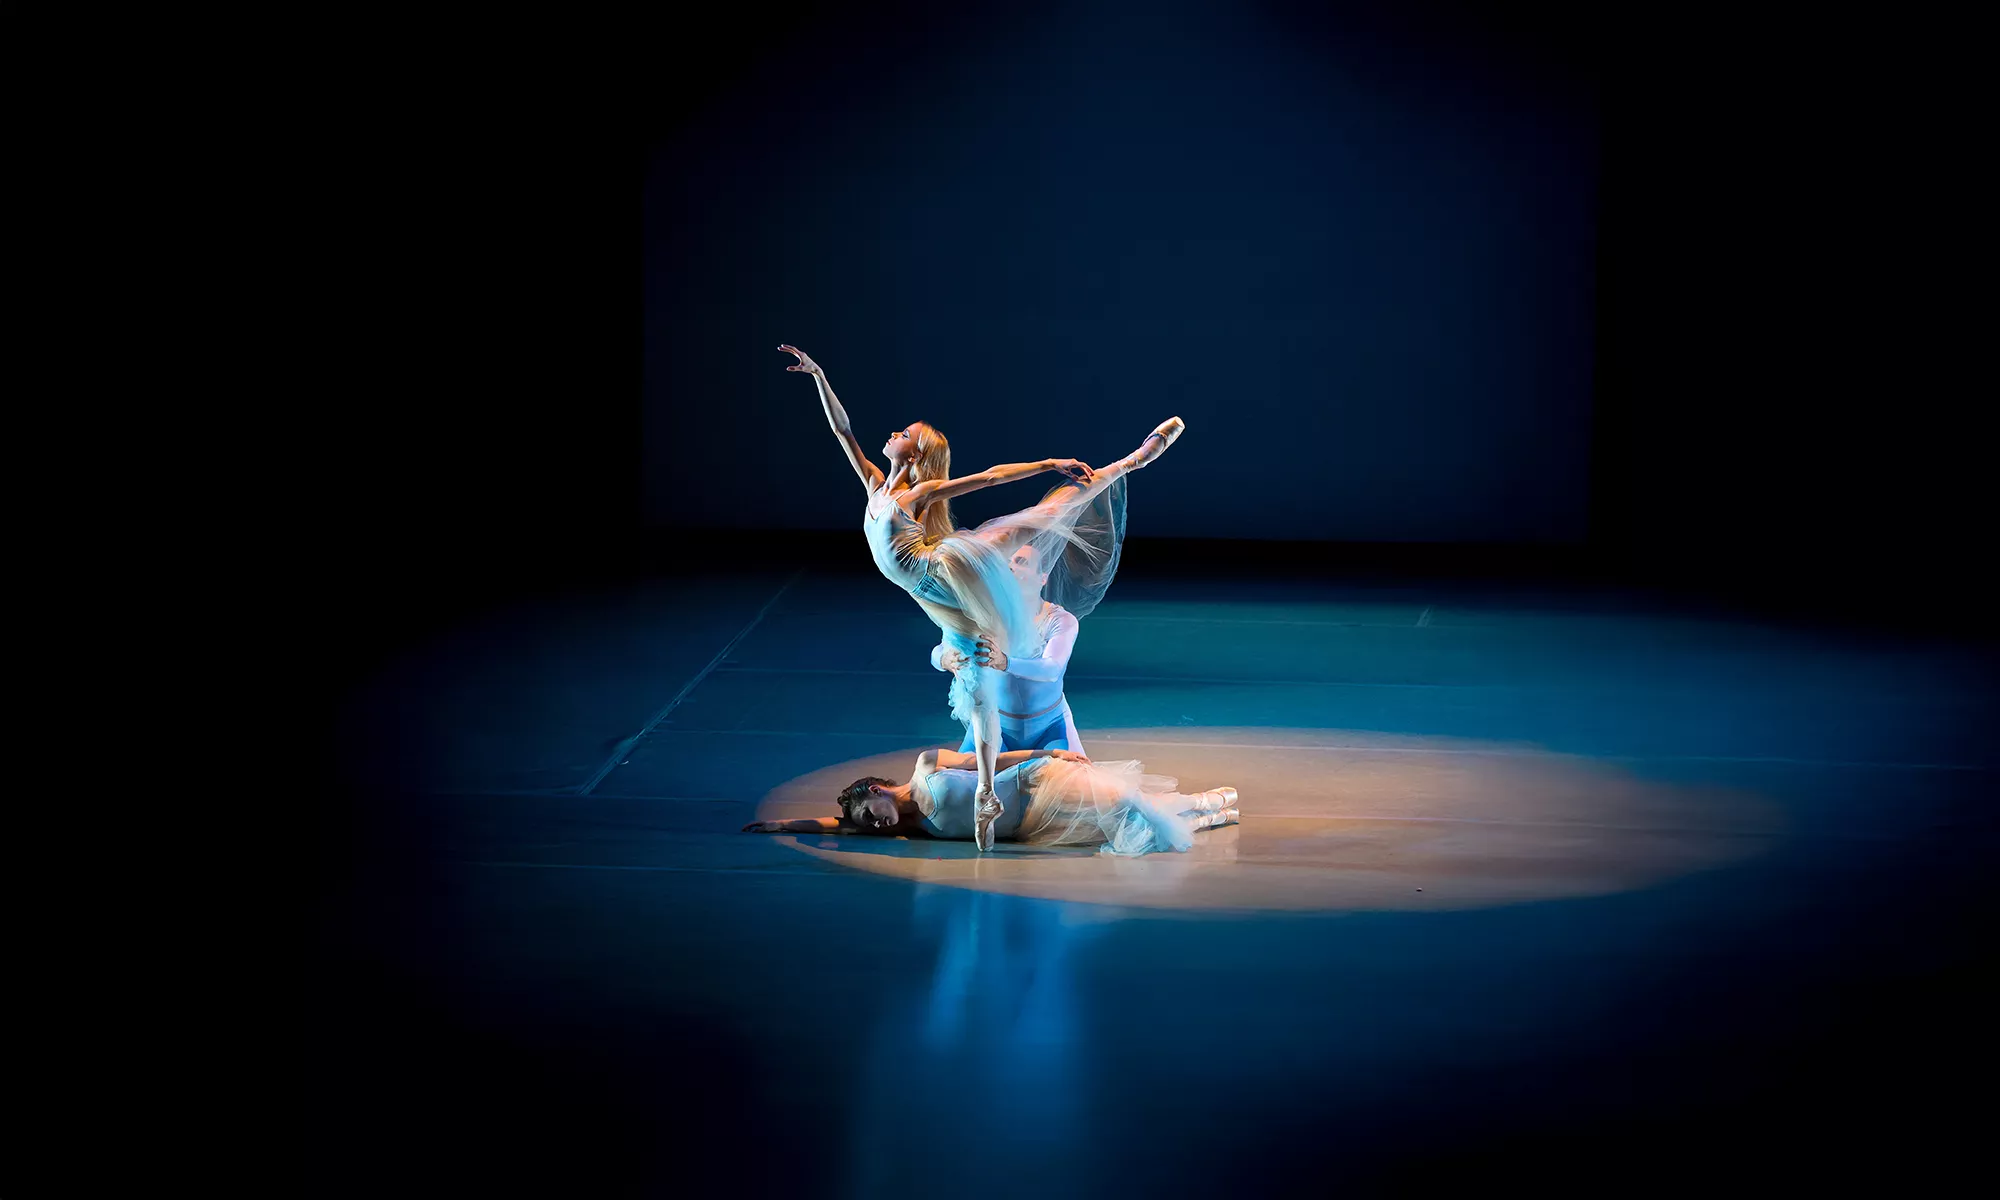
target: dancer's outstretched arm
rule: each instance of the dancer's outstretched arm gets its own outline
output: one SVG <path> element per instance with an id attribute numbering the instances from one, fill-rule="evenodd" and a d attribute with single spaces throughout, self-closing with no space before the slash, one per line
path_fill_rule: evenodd
<path id="1" fill-rule="evenodd" d="M 1139 448 L 1126 456 L 1096 470 L 1089 482 L 1100 486 L 1097 490 L 1059 485 L 1044 496 L 1038 507 L 1057 510 L 1066 506 L 1083 502 L 1086 497 L 1097 494 L 1127 473 L 1141 469 L 1159 458 L 1165 451 L 1185 430 L 1185 422 L 1178 417 L 1172 417 L 1162 423 L 1140 443 Z"/>
<path id="2" fill-rule="evenodd" d="M 1056 459 L 1052 458 L 1029 463 L 1002 464 L 969 475 L 947 480 L 929 480 L 914 485 L 900 495 L 899 500 L 913 509 L 933 501 L 950 499 L 963 494 L 1049 471 L 1057 471 L 1087 484 L 1094 479 L 1094 472 L 1087 464 L 1075 459 Z"/>
<path id="3" fill-rule="evenodd" d="M 840 817 L 820 817 L 783 820 L 754 821 L 744 826 L 742 832 L 754 832 L 773 833 L 784 832 L 807 833 L 844 833 L 855 832 L 851 827 L 846 827 Z"/>
<path id="4" fill-rule="evenodd" d="M 814 378 L 829 424 L 857 475 L 871 493 L 882 485 L 885 477 L 881 469 L 866 457 L 858 441 L 852 433 L 849 419 L 825 377 L 823 369 L 804 352 L 788 344 L 779 346 L 778 350 L 795 355 L 800 363 L 785 368 L 789 371 L 808 373 Z"/>
<path id="5" fill-rule="evenodd" d="M 995 762 L 995 772 L 1001 771 L 1035 758 L 1050 757 L 1085 763 L 1091 761 L 1085 756 L 1076 752 L 1060 749 L 1036 749 L 1003 752 L 997 756 Z M 940 748 L 937 752 L 939 769 L 977 770 L 977 755 Z"/>
<path id="6" fill-rule="evenodd" d="M 771 833 L 790 833 L 902 837 L 926 837 L 931 836 L 921 825 L 907 822 L 884 828 L 864 828 L 848 822 L 839 817 L 820 817 L 782 820 L 753 821 L 744 826 L 740 832 Z"/>

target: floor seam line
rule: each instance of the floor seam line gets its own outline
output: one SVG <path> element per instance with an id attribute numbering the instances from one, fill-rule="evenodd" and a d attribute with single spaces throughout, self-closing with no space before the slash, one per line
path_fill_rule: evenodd
<path id="1" fill-rule="evenodd" d="M 704 668 L 688 681 L 670 702 L 660 710 L 636 733 L 621 741 L 589 780 L 575 791 L 577 796 L 588 796 L 620 764 L 643 739 L 667 719 L 692 693 L 762 621 L 779 600 L 805 573 L 805 568 L 800 568 L 786 580 L 747 624 L 723 646 Z"/>

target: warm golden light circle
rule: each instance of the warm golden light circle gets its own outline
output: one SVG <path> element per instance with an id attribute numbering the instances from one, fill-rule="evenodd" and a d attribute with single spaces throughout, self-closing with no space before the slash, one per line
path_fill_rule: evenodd
<path id="1" fill-rule="evenodd" d="M 780 836 L 803 852 L 847 868 L 919 882 L 1031 897 L 1141 908 L 1236 910 L 1447 910 L 1607 894 L 1643 888 L 1754 857 L 1770 847 L 1782 830 L 1776 806 L 1750 792 L 1655 782 L 1616 762 L 1554 753 L 1539 747 L 1320 729 L 1170 727 L 1086 732 L 1087 750 L 1097 760 L 1140 758 L 1151 772 L 1175 775 L 1189 791 L 1230 784 L 1241 792 L 1242 824 L 1197 834 L 1192 852 L 1123 859 L 1005 843 L 983 856 L 968 843 L 830 836 Z M 761 819 L 832 815 L 838 788 L 865 774 L 905 780 L 919 747 L 913 746 L 812 771 L 771 791 L 758 809 Z"/>

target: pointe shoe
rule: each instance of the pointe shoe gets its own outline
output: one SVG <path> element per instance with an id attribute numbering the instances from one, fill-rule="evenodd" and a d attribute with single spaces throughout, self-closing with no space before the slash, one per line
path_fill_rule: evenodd
<path id="1" fill-rule="evenodd" d="M 993 829 L 994 823 L 1005 810 L 997 795 L 989 794 L 985 799 L 978 801 L 975 811 L 975 843 L 979 851 L 985 852 L 993 850 L 995 839 Z"/>
<path id="2" fill-rule="evenodd" d="M 1210 813 L 1236 806 L 1239 800 L 1235 788 L 1223 787 L 1198 794 L 1194 811 Z"/>
<path id="3" fill-rule="evenodd" d="M 1218 827 L 1226 825 L 1234 825 L 1240 823 L 1240 811 L 1235 807 L 1229 807 L 1214 814 L 1212 827 Z"/>
<path id="4" fill-rule="evenodd" d="M 1163 422 L 1143 440 L 1140 447 L 1128 457 L 1134 467 L 1143 467 L 1161 455 L 1186 430 L 1185 422 L 1176 415 Z"/>

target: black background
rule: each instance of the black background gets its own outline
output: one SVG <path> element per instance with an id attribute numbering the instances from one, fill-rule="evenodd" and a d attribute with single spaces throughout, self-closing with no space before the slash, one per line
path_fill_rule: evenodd
<path id="1" fill-rule="evenodd" d="M 1107 458 L 1176 409 L 1197 423 L 1179 486 L 1135 499 L 1133 557 L 1227 558 L 1220 536 L 1285 538 L 1236 557 L 1285 570 L 1381 560 L 1490 569 L 1560 561 L 1593 574 L 1850 615 L 1973 625 L 1987 604 L 1978 376 L 1959 375 L 1976 331 L 1957 289 L 1975 283 L 1964 74 L 1947 24 L 1840 26 L 1688 11 L 1646 25 L 1577 25 L 1550 9 L 1422 4 L 1263 9 L 1285 40 L 1289 79 L 1323 58 L 1387 133 L 1427 130 L 1434 171 L 1475 171 L 1481 199 L 1533 191 L 1502 153 L 1453 169 L 1445 152 L 1500 127 L 1582 129 L 1551 184 L 1554 209 L 1596 194 L 1590 311 L 1480 330 L 1491 303 L 1457 309 L 1449 332 L 1487 348 L 1499 391 L 1455 376 L 1438 408 L 1411 421 L 1395 360 L 1339 324 L 1321 353 L 1296 354 L 1245 316 L 1261 310 L 1278 331 L 1361 310 L 1368 293 L 1275 289 L 1252 305 L 1255 272 L 1227 251 L 1276 245 L 1294 228 L 1188 229 L 1180 219 L 1145 226 L 1145 243 L 1171 255 L 1184 231 L 1204 266 L 1238 285 L 1228 332 L 1199 345 L 1201 385 L 1218 384 L 1244 344 L 1258 378 L 1310 382 L 1319 397 L 1270 388 L 1220 399 L 1152 370 L 1214 304 L 1139 346 L 1044 354 L 1116 324 L 1159 274 L 1018 280 L 994 326 L 1005 383 L 1062 380 L 1111 414 L 1071 446 L 959 424 L 962 468 L 1011 452 Z M 830 531 L 785 542 L 799 553 L 853 551 L 857 499 L 802 381 L 770 347 L 791 340 L 819 353 L 863 427 L 921 417 L 893 399 L 923 395 L 959 361 L 912 298 L 929 277 L 899 261 L 894 285 L 865 276 L 819 281 L 789 256 L 752 258 L 717 311 L 647 280 L 688 256 L 684 274 L 714 279 L 760 215 L 744 212 L 711 248 L 645 220 L 660 161 L 703 141 L 744 180 L 785 181 L 787 146 L 711 143 L 776 121 L 773 80 L 812 103 L 817 131 L 912 128 L 923 93 L 890 67 L 927 54 L 1000 56 L 1047 39 L 1037 10 L 878 6 L 867 17 L 811 4 L 598 31 L 481 30 L 385 54 L 357 90 L 353 131 L 326 149 L 330 258 L 367 285 L 344 314 L 331 370 L 344 392 L 310 439 L 333 465 L 317 568 L 356 646 L 384 650 L 463 612 L 529 590 L 656 570 L 661 537 L 727 554 L 746 543 L 725 525 Z M 1255 494 L 1272 455 L 1300 457 L 1312 498 L 1261 530 L 1238 499 L 1206 525 L 1203 488 Z M 1243 150 L 1212 126 L 1175 141 L 1186 110 L 1157 112 L 1140 157 L 1180 144 L 1286 161 L 1291 145 Z M 743 343 L 662 355 L 647 328 L 721 319 Z M 1107 172 L 1118 205 L 1087 199 L 1090 221 L 1148 220 L 1144 187 Z M 1406 335 L 1447 277 L 1430 264 L 1390 310 Z M 975 295 L 948 261 L 938 264 L 953 324 Z M 1454 194 L 1424 208 L 1426 229 L 1477 207 Z M 1032 218 L 1055 230 L 1071 197 L 1046 189 Z M 843 230 L 823 215 L 796 243 L 837 249 Z M 807 177 L 763 203 L 786 211 L 819 193 Z M 768 322 L 743 319 L 768 278 L 781 302 Z M 1511 405 L 1526 406 L 1525 438 L 1494 439 Z M 1052 100 L 999 96 L 1052 122 L 1064 114 Z M 1310 460 L 1356 469 L 1385 444 L 1404 457 L 1343 475 Z M 1588 380 L 1574 396 L 1535 391 L 1541 377 Z M 1538 284 L 1565 303 L 1577 280 L 1546 271 Z M 794 407 L 789 425 L 758 419 L 767 396 Z M 1517 514 L 1481 514 L 1513 489 L 1530 498 Z M 1365 278 L 1392 287 L 1398 262 L 1385 252 Z M 1435 501 L 1431 519 L 1399 525 L 1394 511 Z M 1353 408 L 1317 408 L 1355 376 Z M 1465 245 L 1497 251 L 1504 241 L 1475 229 Z M 900 308 L 876 313 L 865 301 L 894 291 Z M 1180 61 L 1153 55 L 1147 80 Z M 1232 42 L 1235 70 L 1256 59 Z"/>

